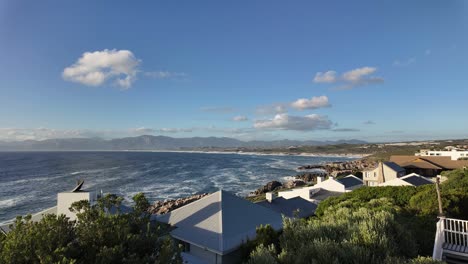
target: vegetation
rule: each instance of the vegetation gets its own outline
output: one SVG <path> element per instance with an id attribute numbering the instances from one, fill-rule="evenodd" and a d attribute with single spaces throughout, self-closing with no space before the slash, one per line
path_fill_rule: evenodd
<path id="1" fill-rule="evenodd" d="M 438 211 L 437 198 L 434 185 L 427 185 L 418 187 L 364 187 L 337 197 L 331 197 L 320 203 L 316 212 L 316 216 L 306 220 L 297 220 L 285 219 L 283 232 L 275 236 L 269 231 L 268 239 L 263 238 L 250 242 L 246 245 L 251 248 L 251 252 L 246 263 L 365 263 L 438 263 L 427 257 L 418 257 L 431 255 L 433 244 Z M 461 169 L 443 173 L 447 180 L 441 184 L 441 194 L 445 216 L 463 219 L 468 219 L 468 169 Z"/>
<path id="2" fill-rule="evenodd" d="M 120 213 L 122 198 L 114 195 L 108 195 L 98 200 L 97 205 L 91 205 L 86 201 L 80 201 L 73 204 L 71 210 L 77 213 L 77 221 L 70 221 L 64 216 L 46 215 L 40 222 L 31 222 L 31 216 L 17 218 L 12 231 L 0 238 L 0 263 L 182 263 L 179 248 L 167 237 L 163 238 L 163 228 L 150 223 L 150 218 L 145 209 L 149 204 L 143 194 L 138 194 L 133 198 L 135 203 L 132 213 Z"/>

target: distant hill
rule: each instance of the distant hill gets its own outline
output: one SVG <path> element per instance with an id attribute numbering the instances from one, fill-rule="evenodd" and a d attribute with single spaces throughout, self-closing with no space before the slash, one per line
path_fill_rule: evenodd
<path id="1" fill-rule="evenodd" d="M 364 144 L 368 142 L 357 140 L 320 141 L 308 140 L 310 141 L 287 140 L 265 141 L 243 141 L 226 137 L 202 137 L 180 138 L 175 138 L 164 136 L 158 136 L 144 135 L 142 136 L 121 138 L 106 140 L 98 138 L 81 138 L 59 139 L 51 139 L 39 141 L 32 140 L 11 142 L 0 142 L 0 150 L 62 150 L 182 150 L 206 148 L 215 148 L 219 149 L 232 148 L 271 148 L 295 146 L 319 146 L 341 144 Z"/>

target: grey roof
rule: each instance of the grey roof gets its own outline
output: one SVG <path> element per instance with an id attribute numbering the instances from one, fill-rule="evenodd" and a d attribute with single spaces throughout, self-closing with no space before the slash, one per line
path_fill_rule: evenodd
<path id="1" fill-rule="evenodd" d="M 421 176 L 415 175 L 409 175 L 401 178 L 400 179 L 409 183 L 414 186 L 419 186 L 429 184 L 433 184 L 433 182 L 432 181 Z"/>
<path id="2" fill-rule="evenodd" d="M 395 163 L 393 162 L 383 162 L 383 164 L 384 164 L 388 167 L 396 172 L 399 172 L 404 171 L 406 170 Z"/>
<path id="3" fill-rule="evenodd" d="M 350 175 L 343 178 L 337 179 L 337 181 L 341 183 L 347 188 L 363 184 L 362 180 L 358 179 L 357 177 L 353 176 Z"/>
<path id="4" fill-rule="evenodd" d="M 198 246 L 222 255 L 229 253 L 237 249 L 247 238 L 252 239 L 256 236 L 256 228 L 261 225 L 270 224 L 274 229 L 278 230 L 282 228 L 282 215 L 272 210 L 253 203 L 228 192 L 224 191 L 219 191 L 201 199 L 163 215 L 157 217 L 158 221 L 173 225 L 177 228 L 170 233 L 175 238 Z"/>
<path id="5" fill-rule="evenodd" d="M 266 207 L 284 215 L 288 217 L 295 217 L 304 218 L 310 216 L 314 214 L 317 207 L 318 206 L 314 203 L 306 200 L 301 197 L 297 197 L 286 199 L 283 197 L 277 197 L 270 202 L 266 201 L 259 202 L 256 204 Z"/>

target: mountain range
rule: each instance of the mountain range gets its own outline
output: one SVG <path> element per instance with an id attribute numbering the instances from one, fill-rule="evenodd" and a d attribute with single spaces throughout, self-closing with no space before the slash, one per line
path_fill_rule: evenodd
<path id="1" fill-rule="evenodd" d="M 234 148 L 268 148 L 298 146 L 317 146 L 343 144 L 365 144 L 365 141 L 357 140 L 320 141 L 312 140 L 303 141 L 295 140 L 286 140 L 264 141 L 257 140 L 253 141 L 242 141 L 237 139 L 225 137 L 203 137 L 177 138 L 162 136 L 142 135 L 142 136 L 111 139 L 107 140 L 99 138 L 79 138 L 36 140 L 31 140 L 8 142 L 0 142 L 0 150 L 8 151 L 23 150 L 25 151 L 30 150 L 187 150 L 213 148 L 219 149 Z"/>

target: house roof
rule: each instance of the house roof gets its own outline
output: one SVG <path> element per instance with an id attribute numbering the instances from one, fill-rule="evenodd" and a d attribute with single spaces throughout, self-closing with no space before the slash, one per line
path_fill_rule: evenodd
<path id="1" fill-rule="evenodd" d="M 396 172 L 398 172 L 405 171 L 405 169 L 400 166 L 399 165 L 395 163 L 390 161 L 391 162 L 383 162 L 384 166 L 385 165 Z"/>
<path id="2" fill-rule="evenodd" d="M 468 160 L 451 160 L 451 157 L 447 156 L 413 156 L 395 155 L 390 157 L 390 161 L 391 161 L 401 166 L 411 166 L 414 168 L 425 168 L 424 166 L 428 163 L 432 164 L 443 169 L 455 169 L 462 168 L 468 166 Z"/>
<path id="3" fill-rule="evenodd" d="M 430 169 L 435 169 L 437 170 L 442 169 L 441 167 L 426 160 L 419 158 L 418 158 L 406 163 L 403 163 L 402 165 L 403 167 L 408 168 L 413 168 Z"/>
<path id="4" fill-rule="evenodd" d="M 428 184 L 432 184 L 434 183 L 430 180 L 424 177 L 414 173 L 407 175 L 400 178 L 402 180 L 414 186 L 419 186 Z"/>
<path id="5" fill-rule="evenodd" d="M 282 218 L 281 214 L 260 205 L 258 205 L 225 191 L 219 191 L 201 199 L 179 208 L 166 214 L 157 217 L 158 221 L 173 225 L 177 228 L 170 233 L 175 238 L 196 245 L 221 255 L 229 253 L 237 249 L 247 238 L 252 239 L 256 236 L 256 228 L 261 225 L 270 224 L 273 228 L 278 230 L 282 228 Z"/>
<path id="6" fill-rule="evenodd" d="M 297 197 L 286 199 L 283 197 L 277 197 L 270 202 L 266 201 L 258 202 L 257 204 L 273 210 L 284 215 L 288 217 L 293 217 L 304 218 L 310 216 L 314 214 L 317 207 L 317 204 L 304 199 L 301 197 Z"/>
<path id="7" fill-rule="evenodd" d="M 353 175 L 349 175 L 343 178 L 342 178 L 336 180 L 341 183 L 346 187 L 344 188 L 349 188 L 355 186 L 364 184 L 363 183 L 363 181 L 355 176 Z"/>

